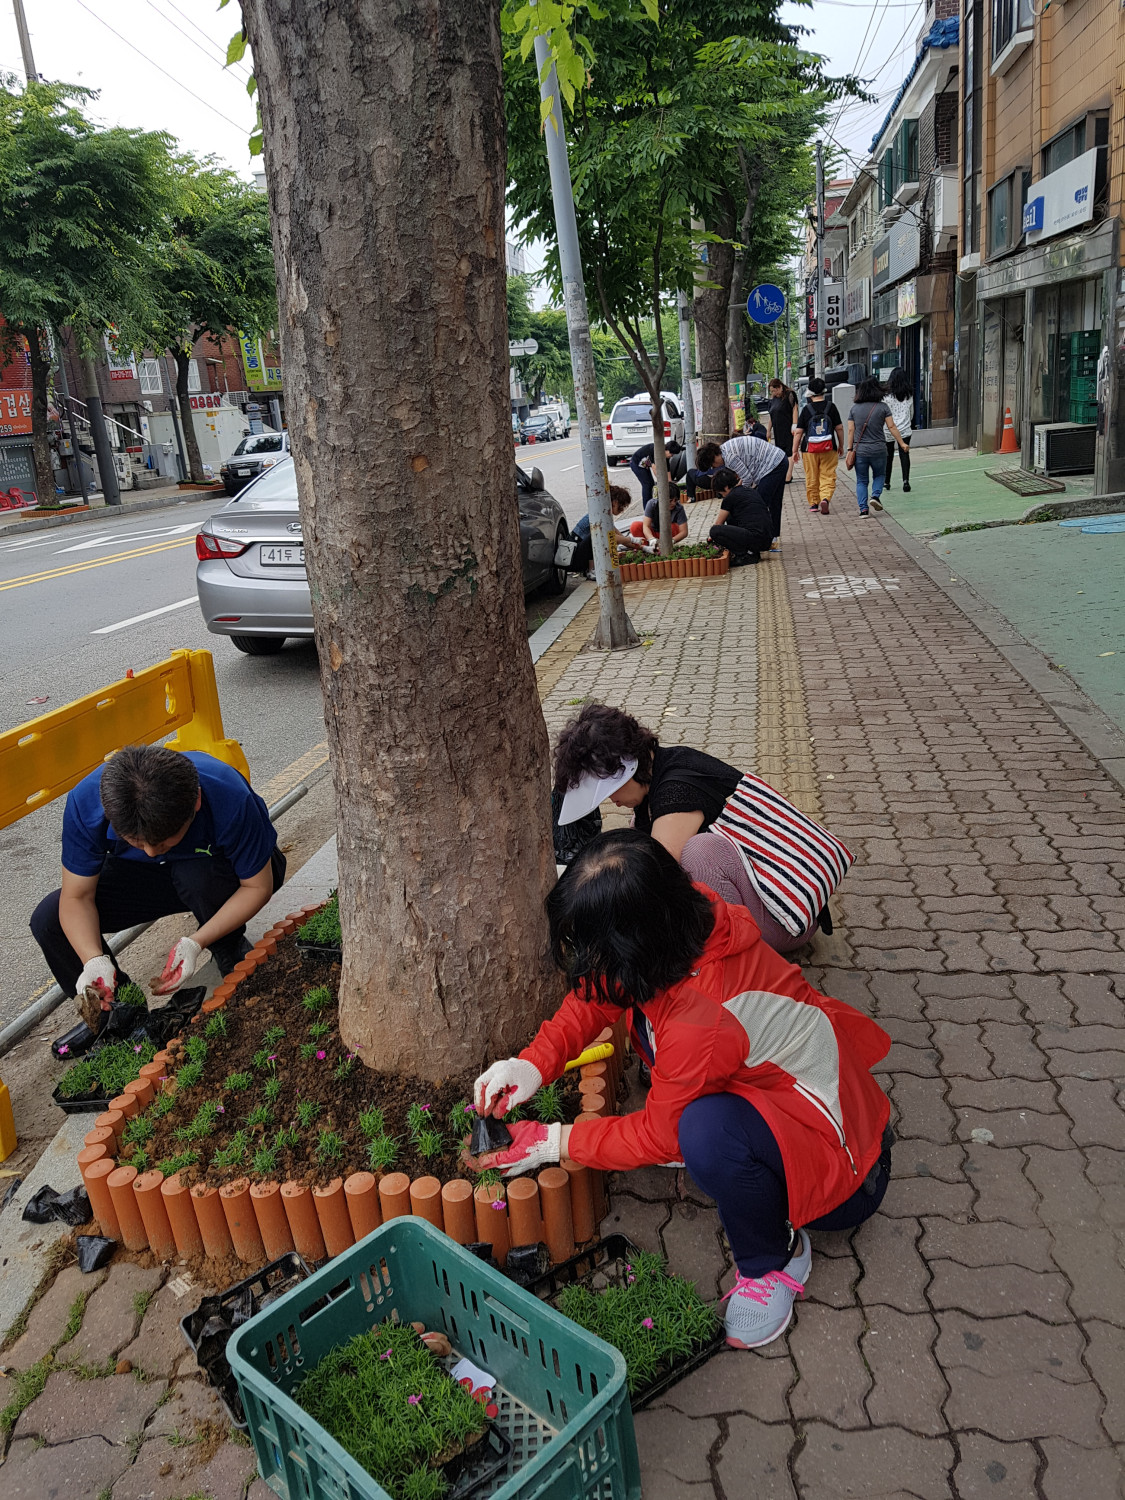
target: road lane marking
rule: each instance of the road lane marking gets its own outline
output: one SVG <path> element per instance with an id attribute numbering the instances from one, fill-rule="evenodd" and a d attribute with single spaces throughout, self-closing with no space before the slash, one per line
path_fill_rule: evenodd
<path id="1" fill-rule="evenodd" d="M 194 545 L 194 537 L 157 544 L 109 557 L 76 563 L 39 573 L 0 582 L 0 592 L 42 581 L 48 581 L 91 569 L 105 566 L 134 558 Z"/>
<path id="2" fill-rule="evenodd" d="M 568 466 L 561 470 L 561 472 L 568 472 L 580 467 L 579 463 L 574 465 Z"/>
<path id="3" fill-rule="evenodd" d="M 92 635 L 112 633 L 116 631 L 170 612 L 197 602 L 197 594 L 192 595 L 180 601 L 137 615 L 108 626 L 91 631 Z"/>
<path id="4" fill-rule="evenodd" d="M 136 542 L 159 537 L 184 535 L 185 533 L 198 531 L 200 522 L 190 523 L 140 531 L 119 536 L 105 534 L 59 549 L 57 555 L 88 550 L 117 543 Z"/>
<path id="5" fill-rule="evenodd" d="M 320 742 L 312 747 L 289 766 L 269 780 L 263 787 L 258 788 L 259 793 L 268 804 L 277 801 L 327 762 L 329 755 L 327 742 Z"/>

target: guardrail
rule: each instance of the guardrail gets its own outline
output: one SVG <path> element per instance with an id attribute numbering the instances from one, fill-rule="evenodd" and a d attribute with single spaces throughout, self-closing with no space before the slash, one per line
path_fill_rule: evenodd
<path id="1" fill-rule="evenodd" d="M 0 734 L 0 830 L 69 791 L 125 744 L 154 743 L 173 735 L 167 746 L 178 751 L 202 751 L 229 764 L 250 781 L 249 767 L 239 742 L 225 736 L 211 652 L 204 650 L 175 650 L 167 660 L 133 673 L 109 686 Z"/>

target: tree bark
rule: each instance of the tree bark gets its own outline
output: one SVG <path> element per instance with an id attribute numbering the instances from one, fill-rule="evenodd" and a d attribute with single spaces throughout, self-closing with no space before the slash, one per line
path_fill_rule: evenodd
<path id="1" fill-rule="evenodd" d="M 549 747 L 526 638 L 508 389 L 504 202 L 506 171 L 498 0 L 382 0 L 243 0 L 259 80 L 291 428 L 336 795 L 344 956 L 340 990 L 341 1034 L 370 1067 L 438 1080 L 521 1048 L 562 991 L 549 963 L 543 897 L 555 878 L 549 816 Z"/>
<path id="2" fill-rule="evenodd" d="M 727 338 L 727 356 L 730 383 L 746 384 L 745 303 L 745 289 L 746 247 L 752 229 L 753 217 L 764 171 L 764 154 L 758 153 L 751 167 L 744 148 L 739 147 L 738 152 L 746 195 L 739 231 L 740 246 L 733 255 Z"/>
<path id="3" fill-rule="evenodd" d="M 27 341 L 32 379 L 31 409 L 33 458 L 36 478 L 37 499 L 39 506 L 53 506 L 56 502 L 54 471 L 48 437 L 48 410 L 50 363 L 46 330 L 33 327 L 19 329 Z"/>
<path id="4" fill-rule="evenodd" d="M 173 358 L 177 369 L 176 396 L 191 483 L 202 485 L 209 481 L 204 469 L 195 429 L 188 387 L 191 355 L 189 350 L 173 346 L 169 351 Z"/>
<path id="5" fill-rule="evenodd" d="M 730 426 L 726 363 L 726 341 L 733 258 L 734 209 L 727 197 L 717 208 L 706 228 L 722 237 L 723 243 L 713 242 L 708 245 L 708 263 L 705 269 L 707 281 L 715 284 L 698 292 L 694 300 L 694 315 L 702 391 L 702 431 L 698 436 L 700 442 L 725 442 L 730 433 Z"/>

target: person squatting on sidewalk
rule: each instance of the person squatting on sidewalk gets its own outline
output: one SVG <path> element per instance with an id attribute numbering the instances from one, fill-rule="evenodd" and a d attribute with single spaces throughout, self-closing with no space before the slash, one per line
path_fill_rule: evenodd
<path id="1" fill-rule="evenodd" d="M 715 473 L 724 466 L 720 446 L 712 442 L 703 445 L 698 451 L 697 456 L 698 467 L 687 469 L 685 481 L 688 503 L 696 503 L 696 489 L 710 490 Z"/>
<path id="2" fill-rule="evenodd" d="M 720 447 L 725 467 L 734 471 L 743 486 L 755 488 L 765 502 L 771 517 L 771 539 L 779 538 L 786 480 L 790 456 L 772 443 L 760 438 L 742 435 L 730 439 Z"/>
<path id="3" fill-rule="evenodd" d="M 585 514 L 573 525 L 572 534 L 577 542 L 570 566 L 570 571 L 579 573 L 586 577 L 593 578 L 593 548 L 589 515 Z M 633 495 L 624 486 L 609 484 L 609 493 L 611 513 L 614 518 L 622 516 L 633 504 Z"/>
<path id="4" fill-rule="evenodd" d="M 820 827 L 763 780 L 688 746 L 660 746 L 655 734 L 621 709 L 591 702 L 563 727 L 557 740 L 554 768 L 555 793 L 561 796 L 560 827 L 577 822 L 607 799 L 633 812 L 634 826 L 656 838 L 691 876 L 732 904 L 742 905 L 751 913 L 765 941 L 780 953 L 790 953 L 808 942 L 819 926 L 831 933 L 828 899 L 850 868 L 851 854 L 831 833 Z"/>
<path id="5" fill-rule="evenodd" d="M 794 462 L 800 452 L 804 471 L 807 500 L 811 510 L 826 515 L 830 513 L 830 503 L 835 491 L 839 454 L 844 444 L 842 419 L 836 406 L 828 399 L 826 382 L 818 376 L 809 381 L 807 402 L 800 413 L 794 434 L 792 455 Z"/>
<path id="6" fill-rule="evenodd" d="M 648 444 L 635 450 L 629 460 L 629 467 L 640 483 L 642 494 L 642 504 L 647 507 L 653 496 L 656 481 L 655 466 L 655 444 Z M 674 457 L 683 451 L 682 445 L 670 439 L 665 442 L 666 458 Z"/>
<path id="7" fill-rule="evenodd" d="M 713 491 L 720 497 L 721 507 L 714 525 L 710 528 L 709 539 L 717 546 L 729 549 L 731 568 L 759 564 L 762 552 L 770 551 L 773 532 L 773 519 L 758 488 L 741 484 L 734 470 L 722 468 L 712 478 Z"/>
<path id="8" fill-rule="evenodd" d="M 512 1123 L 509 1148 L 477 1158 L 473 1168 L 499 1167 L 508 1178 L 558 1161 L 618 1172 L 651 1165 L 685 1165 L 695 1182 L 714 1199 L 739 1274 L 725 1314 L 727 1343 L 742 1350 L 768 1344 L 784 1331 L 812 1270 L 809 1230 L 837 1230 L 860 1225 L 880 1207 L 890 1176 L 889 1102 L 870 1070 L 889 1050 L 890 1038 L 877 1024 L 852 1007 L 814 991 L 799 970 L 766 945 L 751 915 L 693 881 L 659 842 L 638 830 L 623 829 L 597 836 L 570 864 L 546 900 L 552 953 L 572 990 L 519 1056 L 494 1063 L 474 1083 L 474 1103 L 480 1113 L 501 1116 L 562 1074 L 566 1063 L 625 1012 L 634 1049 L 651 1069 L 651 1088 L 643 1110 L 573 1124 Z"/>
<path id="9" fill-rule="evenodd" d="M 172 947 L 154 993 L 171 994 L 213 957 L 222 975 L 228 975 L 243 955 L 245 925 L 283 884 L 286 867 L 266 805 L 237 770 L 202 752 L 182 753 L 158 746 L 128 745 L 71 789 L 65 805 L 62 836 L 62 886 L 42 900 L 31 917 L 30 927 L 58 984 L 67 995 L 82 997 L 92 988 L 106 1011 L 125 976 L 105 947 L 104 934 L 177 913 L 192 912 L 200 926 L 193 936 L 184 936 Z"/>

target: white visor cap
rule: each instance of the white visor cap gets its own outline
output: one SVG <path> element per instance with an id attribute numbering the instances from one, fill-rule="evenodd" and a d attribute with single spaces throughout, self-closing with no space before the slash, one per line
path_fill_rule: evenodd
<path id="1" fill-rule="evenodd" d="M 638 765 L 637 759 L 626 759 L 618 771 L 607 777 L 600 777 L 592 773 L 583 777 L 578 784 L 565 793 L 559 818 L 560 826 L 575 822 L 594 810 L 609 796 L 633 777 Z"/>

